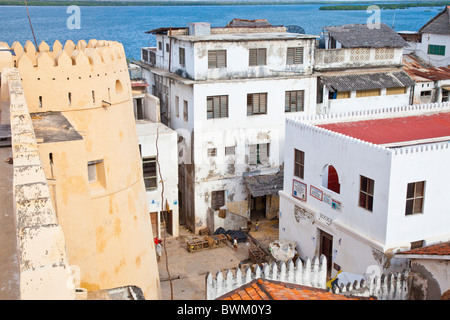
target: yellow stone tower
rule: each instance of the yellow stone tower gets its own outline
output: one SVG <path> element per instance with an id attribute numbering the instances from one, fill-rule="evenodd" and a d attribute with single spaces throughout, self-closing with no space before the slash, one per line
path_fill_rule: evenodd
<path id="1" fill-rule="evenodd" d="M 76 44 L 69 40 L 63 46 L 57 40 L 51 49 L 44 41 L 37 48 L 29 41 L 23 46 L 16 41 L 11 47 L 15 54 L 12 63 L 19 70 L 26 99 L 36 135 L 40 155 L 59 223 L 64 232 L 70 265 L 79 267 L 80 274 L 79 287 L 92 291 L 130 285 L 135 285 L 142 289 L 146 299 L 161 299 L 161 291 L 150 219 L 148 212 L 132 102 L 131 85 L 123 46 L 118 42 L 98 40 L 80 41 Z"/>

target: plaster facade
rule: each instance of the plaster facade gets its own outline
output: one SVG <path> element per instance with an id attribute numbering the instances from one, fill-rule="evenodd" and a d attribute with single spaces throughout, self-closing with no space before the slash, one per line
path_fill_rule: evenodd
<path id="1" fill-rule="evenodd" d="M 146 299 L 159 299 L 161 295 L 156 257 L 142 174 L 142 167 L 134 118 L 130 80 L 123 46 L 116 42 L 99 40 L 80 41 L 76 44 L 69 40 L 63 46 L 57 40 L 51 49 L 44 41 L 36 49 L 30 41 L 23 46 L 16 41 L 11 47 L 15 54 L 11 60 L 20 73 L 29 111 L 32 115 L 33 123 L 39 127 L 39 122 L 56 113 L 66 120 L 65 129 L 75 131 L 74 135 L 57 135 L 60 123 L 52 121 L 41 127 L 38 136 L 38 150 L 50 189 L 57 216 L 66 240 L 68 260 L 79 269 L 79 287 L 93 291 L 136 284 L 142 290 Z"/>
<path id="2" fill-rule="evenodd" d="M 408 268 L 403 260 L 396 259 L 392 256 L 397 250 L 409 248 L 412 242 L 423 240 L 426 244 L 449 240 L 449 223 L 447 210 L 441 200 L 445 189 L 446 174 L 439 169 L 445 166 L 450 155 L 447 142 L 430 141 L 414 146 L 401 145 L 394 147 L 370 143 L 319 127 L 322 123 L 335 123 L 369 119 L 378 119 L 449 111 L 449 104 L 434 104 L 409 106 L 344 114 L 339 116 L 320 116 L 309 118 L 288 119 L 286 126 L 284 189 L 280 193 L 280 238 L 298 242 L 297 250 L 302 258 L 327 253 L 331 262 L 328 267 L 329 276 L 333 276 L 340 270 L 353 273 L 369 275 L 373 273 L 395 272 Z M 426 180 L 425 200 L 422 214 L 405 215 L 406 191 L 408 183 Z M 373 207 L 369 210 L 359 205 L 361 175 L 374 180 Z M 304 151 L 304 177 L 294 176 L 294 149 Z M 337 171 L 340 190 L 332 190 L 325 180 L 328 165 L 332 165 Z"/>

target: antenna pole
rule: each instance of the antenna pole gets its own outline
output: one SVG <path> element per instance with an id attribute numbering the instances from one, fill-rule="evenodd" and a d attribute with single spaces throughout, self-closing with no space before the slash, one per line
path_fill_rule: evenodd
<path id="1" fill-rule="evenodd" d="M 32 26 L 30 17 L 28 9 L 27 1 L 25 0 L 24 0 L 27 12 L 27 14 L 29 22 L 33 36 L 36 48 L 36 50 L 39 50 L 36 39 L 33 28 Z"/>

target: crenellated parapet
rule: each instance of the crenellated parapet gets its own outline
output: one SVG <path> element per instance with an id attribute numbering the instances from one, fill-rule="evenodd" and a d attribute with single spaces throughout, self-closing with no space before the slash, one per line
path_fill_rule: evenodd
<path id="1" fill-rule="evenodd" d="M 287 124 L 295 128 L 296 132 L 301 132 L 303 137 L 307 139 L 319 134 L 331 137 L 344 142 L 349 142 L 378 151 L 385 152 L 394 156 L 407 156 L 415 153 L 432 152 L 447 152 L 450 150 L 448 142 L 429 140 L 424 140 L 422 144 L 411 146 L 403 146 L 392 148 L 387 145 L 379 145 L 356 138 L 339 133 L 320 127 L 320 125 L 341 122 L 345 122 L 371 120 L 387 118 L 403 117 L 425 115 L 442 112 L 450 112 L 450 102 L 410 105 L 396 107 L 376 109 L 362 110 L 345 113 L 333 114 L 303 115 L 305 116 L 287 118 Z"/>
<path id="2" fill-rule="evenodd" d="M 68 39 L 63 46 L 57 39 L 51 48 L 45 41 L 36 48 L 32 42 L 28 40 L 23 46 L 18 42 L 14 42 L 9 49 L 14 50 L 13 65 L 18 68 L 22 76 L 22 80 L 30 112 L 65 111 L 104 107 L 131 99 L 131 89 L 126 58 L 123 45 L 115 41 L 97 40 L 93 39 L 88 42 L 81 40 L 76 43 Z"/>

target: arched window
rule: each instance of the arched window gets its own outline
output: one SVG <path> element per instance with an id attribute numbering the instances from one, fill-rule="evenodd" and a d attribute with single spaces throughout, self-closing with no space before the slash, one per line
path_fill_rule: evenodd
<path id="1" fill-rule="evenodd" d="M 121 93 L 123 91 L 123 87 L 120 80 L 116 80 L 115 87 L 116 93 Z"/>
<path id="2" fill-rule="evenodd" d="M 331 165 L 326 165 L 323 170 L 322 175 L 322 186 L 339 194 L 340 192 L 340 188 L 339 177 L 337 172 L 335 168 Z"/>

